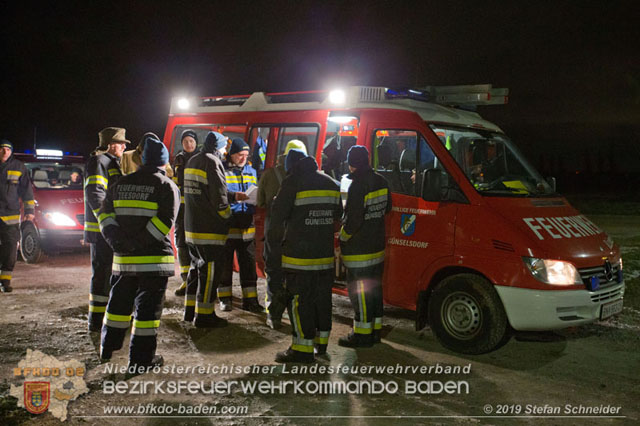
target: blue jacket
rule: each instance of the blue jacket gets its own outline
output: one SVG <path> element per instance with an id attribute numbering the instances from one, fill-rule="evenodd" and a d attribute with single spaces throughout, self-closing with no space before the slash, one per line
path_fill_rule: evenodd
<path id="1" fill-rule="evenodd" d="M 240 213 L 244 213 L 253 215 L 255 211 L 255 206 L 244 202 L 237 202 L 235 198 L 235 192 L 246 192 L 252 186 L 257 186 L 257 177 L 255 169 L 247 163 L 241 168 L 236 166 L 229 162 L 225 163 L 225 175 L 229 200 L 231 204 L 231 210 L 233 215 Z"/>

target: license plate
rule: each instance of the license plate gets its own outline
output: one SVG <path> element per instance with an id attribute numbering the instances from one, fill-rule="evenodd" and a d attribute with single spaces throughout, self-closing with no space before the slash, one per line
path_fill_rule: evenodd
<path id="1" fill-rule="evenodd" d="M 601 310 L 600 319 L 603 320 L 621 312 L 623 308 L 623 299 L 621 299 L 616 301 L 608 303 L 602 305 Z"/>

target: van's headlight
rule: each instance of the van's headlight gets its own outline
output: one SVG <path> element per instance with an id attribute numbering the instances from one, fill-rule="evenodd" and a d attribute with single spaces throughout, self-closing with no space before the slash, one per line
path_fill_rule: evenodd
<path id="1" fill-rule="evenodd" d="M 44 214 L 45 218 L 52 223 L 57 226 L 76 226 L 75 222 L 68 216 L 62 213 L 58 212 L 48 212 Z"/>
<path id="2" fill-rule="evenodd" d="M 583 284 L 583 282 L 578 271 L 574 265 L 568 262 L 527 257 L 523 257 L 523 261 L 535 278 L 542 282 L 553 285 L 578 285 Z"/>

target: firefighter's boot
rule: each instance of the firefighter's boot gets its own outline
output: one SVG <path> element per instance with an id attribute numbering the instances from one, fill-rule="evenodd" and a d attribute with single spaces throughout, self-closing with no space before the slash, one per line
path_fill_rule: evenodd
<path id="1" fill-rule="evenodd" d="M 220 298 L 219 305 L 220 310 L 223 311 L 227 312 L 232 310 L 233 309 L 232 302 L 232 298 L 230 297 L 222 297 L 224 298 Z"/>
<path id="2" fill-rule="evenodd" d="M 351 332 L 348 336 L 340 338 L 338 342 L 340 346 L 352 348 L 363 347 L 372 347 L 374 343 L 373 336 L 370 334 L 368 335 Z"/>
<path id="3" fill-rule="evenodd" d="M 243 310 L 255 313 L 260 313 L 264 312 L 264 308 L 260 305 L 257 299 L 257 297 L 253 297 L 249 298 L 243 298 L 242 304 L 242 308 Z"/>
<path id="4" fill-rule="evenodd" d="M 181 285 L 174 291 L 174 295 L 183 297 L 186 293 L 186 289 L 187 285 L 186 281 L 183 281 Z"/>
<path id="5" fill-rule="evenodd" d="M 285 351 L 279 352 L 276 354 L 275 361 L 279 363 L 311 363 L 315 361 L 315 357 L 313 353 L 307 353 L 293 350 L 289 348 Z"/>

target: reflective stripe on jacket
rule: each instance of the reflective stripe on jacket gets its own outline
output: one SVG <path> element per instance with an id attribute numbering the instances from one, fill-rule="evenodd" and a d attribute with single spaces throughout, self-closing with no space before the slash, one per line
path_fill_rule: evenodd
<path id="1" fill-rule="evenodd" d="M 369 168 L 363 171 L 358 170 L 348 176 L 352 181 L 349 188 L 343 223 L 340 234 L 342 260 L 347 268 L 363 268 L 384 262 L 385 240 L 385 216 L 391 209 L 391 194 L 386 179 Z"/>
<path id="2" fill-rule="evenodd" d="M 342 207 L 338 185 L 333 179 L 317 170 L 317 164 L 312 157 L 305 157 L 296 163 L 288 176 L 283 180 L 281 188 L 273 203 L 267 236 L 270 246 L 275 248 L 269 253 L 268 266 L 297 272 L 325 270 L 334 268 L 334 231 L 342 213 Z"/>
<path id="3" fill-rule="evenodd" d="M 109 187 L 113 187 L 122 175 L 118 158 L 105 152 L 97 155 L 92 155 L 88 161 L 85 170 L 84 194 L 85 202 L 84 232 L 85 240 L 90 243 L 96 243 L 100 237 L 100 230 L 97 218 L 97 214 L 103 206 Z"/>
<path id="4" fill-rule="evenodd" d="M 25 214 L 34 214 L 35 206 L 32 187 L 27 168 L 22 162 L 16 159 L 12 155 L 4 163 L 0 164 L 0 220 L 8 225 L 20 224 L 20 199 L 23 202 Z"/>

